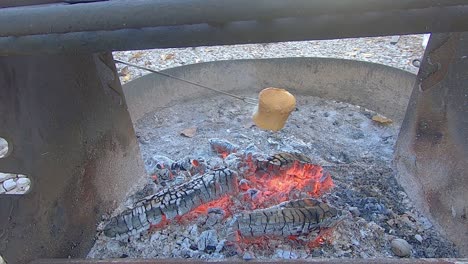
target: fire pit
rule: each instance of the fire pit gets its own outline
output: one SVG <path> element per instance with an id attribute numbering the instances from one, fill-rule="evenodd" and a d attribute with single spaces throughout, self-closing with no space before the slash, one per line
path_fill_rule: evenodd
<path id="1" fill-rule="evenodd" d="M 83 261 L 67 259 L 89 256 L 155 256 L 152 252 L 192 257 L 260 259 L 275 256 L 279 258 L 343 257 L 400 256 L 458 256 L 444 237 L 452 241 L 463 257 L 468 252 L 467 227 L 467 136 L 466 91 L 468 60 L 466 1 L 354 1 L 344 5 L 341 1 L 247 1 L 243 0 L 125 1 L 25 0 L 0 3 L 0 54 L 0 110 L 1 116 L 0 137 L 7 141 L 7 151 L 0 160 L 0 169 L 5 177 L 2 186 L 16 193 L 13 185 L 30 186 L 24 195 L 0 194 L 0 257 L 10 263 L 57 263 Z M 111 51 L 186 47 L 432 33 L 416 77 L 385 67 L 354 62 L 306 59 L 229 62 L 197 65 L 169 70 L 171 74 L 223 90 L 252 96 L 265 87 L 283 88 L 298 96 L 299 107 L 285 129 L 277 134 L 265 134 L 242 120 L 251 110 L 173 80 L 151 76 L 132 82 L 123 92 Z M 306 188 L 298 188 L 301 173 L 287 171 L 296 166 L 315 169 Z M 167 174 L 145 175 L 144 166 L 148 169 L 175 160 Z M 210 150 L 210 139 L 228 146 L 231 151 L 220 154 Z M 268 168 L 281 165 L 284 157 L 297 157 L 278 173 Z M 293 188 L 270 190 L 271 182 L 277 180 L 276 185 L 295 182 Z M 335 187 L 316 193 L 310 185 L 328 186 L 332 180 Z M 189 200 L 191 190 L 201 192 L 197 202 Z M 101 222 L 94 250 L 89 251 L 95 241 L 96 225 Z M 192 107 L 180 118 L 172 112 L 183 112 L 184 106 Z M 261 201 L 272 193 L 280 198 Z M 139 133 L 136 138 L 130 114 Z M 242 140 L 256 141 L 251 147 Z M 140 157 L 139 139 L 145 161 Z M 197 123 L 201 116 L 209 123 Z M 345 107 L 352 116 L 342 115 Z M 17 176 L 27 174 L 29 181 Z M 88 264 L 102 261 L 87 259 Z M 148 262 L 137 259 L 126 262 Z"/>
<path id="2" fill-rule="evenodd" d="M 402 256 L 429 258 L 458 257 L 456 249 L 410 201 L 396 179 L 392 164 L 394 146 L 408 100 L 414 75 L 382 65 L 343 60 L 302 58 L 296 59 L 249 60 L 207 63 L 170 69 L 168 73 L 237 94 L 252 97 L 264 87 L 273 86 L 285 87 L 297 96 L 297 108 L 283 130 L 276 133 L 258 130 L 251 121 L 253 107 L 242 102 L 192 87 L 187 84 L 153 75 L 146 76 L 129 83 L 124 89 L 139 141 L 148 174 L 147 183 L 112 215 L 101 223 L 98 229 L 98 239 L 89 254 L 90 258 L 178 258 L 307 259 L 316 257 L 364 258 Z"/>

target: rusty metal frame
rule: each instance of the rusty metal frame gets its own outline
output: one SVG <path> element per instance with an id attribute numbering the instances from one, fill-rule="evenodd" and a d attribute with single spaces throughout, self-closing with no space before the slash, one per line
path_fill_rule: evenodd
<path id="1" fill-rule="evenodd" d="M 0 55 L 50 53 L 90 53 L 123 50 L 159 48 L 193 47 L 198 46 L 275 42 L 282 41 L 325 39 L 349 37 L 363 37 L 438 32 L 468 31 L 468 3 L 463 0 L 401 0 L 388 2 L 376 0 L 357 0 L 348 2 L 321 0 L 310 1 L 306 0 L 258 0 L 253 2 L 249 0 L 179 0 L 175 1 L 161 0 L 128 0 L 126 1 L 103 1 L 70 5 L 63 4 L 51 4 L 35 7 L 0 8 Z"/>
<path id="2" fill-rule="evenodd" d="M 24 195 L 0 195 L 0 253 L 10 263 L 25 263 L 35 258 L 48 257 L 82 257 L 92 245 L 96 222 L 100 220 L 101 215 L 115 207 L 127 194 L 129 183 L 137 181 L 145 175 L 133 129 L 111 53 L 90 55 L 22 56 L 0 57 L 0 135 L 8 140 L 11 148 L 7 157 L 0 159 L 0 171 L 27 174 L 32 180 L 31 191 Z"/>
<path id="3" fill-rule="evenodd" d="M 250 14 L 252 21 L 197 20 L 168 24 L 154 23 L 145 28 L 113 28 L 106 32 L 104 28 L 92 28 L 90 32 L 76 31 L 63 31 L 52 34 L 24 31 L 22 36 L 0 34 L 0 125 L 0 135 L 8 140 L 12 148 L 8 157 L 0 159 L 0 171 L 29 174 L 34 184 L 31 192 L 24 196 L 0 196 L 0 252 L 10 263 L 25 263 L 33 259 L 44 257 L 83 257 L 91 245 L 96 223 L 102 213 L 113 209 L 127 195 L 128 183 L 138 181 L 144 174 L 138 147 L 110 50 L 266 42 L 429 32 L 468 31 L 467 1 L 413 1 L 416 6 L 404 6 L 409 1 L 392 1 L 400 8 L 373 6 L 364 1 L 349 13 L 325 8 L 309 17 L 310 13 L 295 17 L 280 11 L 276 17 L 256 16 L 265 6 Z M 412 179 L 407 184 L 409 192 L 420 193 L 427 199 L 420 202 L 437 221 L 448 223 L 448 232 L 460 239 L 466 234 L 466 207 L 457 203 L 453 211 L 443 193 L 448 193 L 460 201 L 465 202 L 466 189 L 467 125 L 466 84 L 468 37 L 466 33 L 436 34 L 432 37 L 423 61 L 399 140 L 396 163 L 402 176 L 399 180 Z M 178 263 L 178 260 L 115 260 L 107 261 L 79 260 L 39 260 L 34 263 Z M 0 8 L 0 15 L 15 11 L 18 23 L 31 11 L 31 7 Z M 450 186 L 430 185 L 439 177 L 434 172 L 449 174 Z M 100 3 L 73 4 L 76 9 L 101 5 L 114 5 L 113 0 Z M 407 263 L 453 263 L 457 260 L 408 260 Z M 30 0 L 31 4 L 62 1 Z M 313 1 L 333 5 L 341 1 Z M 376 260 L 376 263 L 394 263 L 394 260 Z M 362 263 L 368 260 L 346 260 L 345 262 Z M 229 9 L 219 5 L 214 13 Z M 324 264 L 334 261 L 320 260 Z M 466 241 L 461 243 L 466 251 Z M 179 8 L 174 14 L 182 14 Z M 20 1 L 21 6 L 29 1 Z M 183 4 L 191 1 L 178 1 Z"/>
<path id="4" fill-rule="evenodd" d="M 395 162 L 397 169 L 399 181 L 413 200 L 426 214 L 430 216 L 439 229 L 455 242 L 463 255 L 468 254 L 468 158 L 468 32 L 459 32 L 455 33 L 432 34 L 422 62 L 397 142 Z"/>
<path id="5" fill-rule="evenodd" d="M 282 260 L 281 263 L 300 263 L 323 264 L 365 264 L 369 263 L 380 264 L 453 264 L 463 263 L 468 261 L 468 259 L 311 259 L 307 260 L 296 261 L 292 260 Z M 174 264 L 194 264 L 207 263 L 206 261 L 196 260 L 161 259 L 157 260 L 133 259 L 94 260 L 92 259 L 65 259 L 59 260 L 55 259 L 46 259 L 42 260 L 37 260 L 30 263 L 33 264 L 110 264 L 118 263 L 127 264 L 159 264 L 163 263 Z M 235 264 L 246 263 L 246 261 L 242 261 L 238 260 L 234 261 L 231 260 L 227 261 L 209 261 L 209 263 L 215 263 L 220 264 L 231 263 Z M 267 260 L 252 260 L 247 263 L 275 264 L 279 261 Z"/>

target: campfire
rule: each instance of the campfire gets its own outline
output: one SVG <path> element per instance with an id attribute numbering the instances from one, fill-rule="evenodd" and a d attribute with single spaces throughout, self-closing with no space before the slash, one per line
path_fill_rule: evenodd
<path id="1" fill-rule="evenodd" d="M 92 258 L 196 258 L 211 259 L 239 258 L 246 259 L 304 259 L 317 257 L 340 258 L 394 257 L 393 250 L 417 257 L 443 257 L 456 255 L 453 245 L 446 241 L 413 207 L 394 177 L 391 165 L 393 146 L 398 130 L 396 125 L 374 121 L 377 113 L 354 105 L 308 96 L 301 96 L 297 98 L 298 111 L 294 112 L 283 130 L 275 133 L 260 130 L 253 125 L 250 118 L 252 109 L 239 106 L 238 102 L 220 96 L 201 102 L 196 100 L 158 111 L 157 115 L 150 114 L 140 120 L 136 128 L 147 172 L 147 184 L 128 198 L 127 202 L 111 215 L 105 215 L 98 229 L 97 241 L 88 256 Z"/>
<path id="2" fill-rule="evenodd" d="M 228 245 L 240 248 L 240 245 L 252 239 L 264 237 L 297 241 L 315 231 L 324 231 L 336 225 L 341 214 L 338 210 L 320 199 L 322 194 L 331 190 L 334 184 L 329 173 L 325 172 L 321 166 L 313 164 L 307 156 L 299 153 L 279 153 L 266 158 L 261 154 L 241 150 L 228 141 L 217 139 L 210 139 L 211 148 L 223 159 L 222 167 L 210 167 L 203 159 L 173 162 L 168 158 L 159 156 L 149 164 L 154 180 L 167 179 L 171 185 L 155 194 L 145 197 L 120 214 L 110 219 L 102 231 L 106 236 L 121 240 L 133 239 L 144 232 L 150 232 L 164 227 L 174 221 L 187 224 L 200 217 L 207 218 L 208 227 L 218 223 L 226 227 L 222 232 L 226 232 Z M 191 180 L 178 184 L 173 182 L 181 175 L 188 176 Z M 204 250 L 211 250 L 217 245 L 204 245 Z M 313 242 L 308 246 L 315 246 Z"/>

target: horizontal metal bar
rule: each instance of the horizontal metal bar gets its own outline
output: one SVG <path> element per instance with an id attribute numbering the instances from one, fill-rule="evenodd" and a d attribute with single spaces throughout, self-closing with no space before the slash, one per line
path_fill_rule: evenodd
<path id="1" fill-rule="evenodd" d="M 461 5 L 468 6 L 467 0 L 395 0 L 389 1 L 373 0 L 254 0 L 124 0 L 122 1 L 108 1 L 70 5 L 50 5 L 31 7 L 21 7 L 0 9 L 0 37 L 92 31 L 128 29 L 134 29 L 150 27 L 201 24 L 206 23 L 225 23 L 235 21 L 262 20 L 269 20 L 287 17 L 309 17 L 318 15 L 346 13 L 360 13 L 372 11 L 380 12 L 394 10 L 400 10 L 421 9 L 435 7 L 447 7 Z"/>
<path id="2" fill-rule="evenodd" d="M 260 263 L 265 264 L 286 262 L 287 263 L 314 263 L 333 264 L 337 263 L 342 264 L 364 264 L 368 263 L 383 264 L 448 264 L 463 263 L 467 261 L 468 259 L 405 259 L 401 258 L 375 259 L 335 259 L 313 258 L 315 259 L 287 260 L 259 260 L 261 261 L 251 260 L 247 263 Z M 117 263 L 140 264 L 159 264 L 163 263 L 178 264 L 190 264 L 207 263 L 206 261 L 193 259 L 131 259 L 126 258 L 122 259 L 111 259 L 105 260 L 83 259 L 51 259 L 37 260 L 30 263 L 31 264 L 88 264 L 112 264 Z M 245 264 L 247 261 L 237 260 L 213 260 L 208 263 L 228 263 Z"/>
<path id="3" fill-rule="evenodd" d="M 68 34 L 53 34 L 18 37 L 0 37 L 0 55 L 43 53 L 89 53 L 107 51 L 158 48 L 172 48 L 217 45 L 276 42 L 285 41 L 325 39 L 390 35 L 400 35 L 416 33 L 463 31 L 468 31 L 468 7 L 458 7 L 434 8 L 380 12 L 370 12 L 359 14 L 348 14 L 315 16 L 307 18 L 287 18 L 264 22 L 250 21 L 234 22 L 219 26 L 204 24 L 109 31 L 66 33 Z"/>

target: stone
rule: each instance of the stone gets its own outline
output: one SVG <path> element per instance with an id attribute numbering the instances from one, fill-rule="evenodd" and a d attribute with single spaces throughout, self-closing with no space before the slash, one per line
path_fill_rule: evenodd
<path id="1" fill-rule="evenodd" d="M 249 251 L 246 251 L 243 255 L 243 260 L 251 260 L 255 258 L 253 253 Z"/>
<path id="2" fill-rule="evenodd" d="M 356 207 L 349 207 L 348 209 L 351 213 L 353 216 L 354 217 L 358 217 L 360 216 L 360 212 L 358 208 Z"/>
<path id="3" fill-rule="evenodd" d="M 217 234 L 215 230 L 206 230 L 201 233 L 199 238 L 197 242 L 198 250 L 209 252 L 214 252 L 216 249 L 217 244 L 218 246 L 218 238 Z"/>
<path id="4" fill-rule="evenodd" d="M 16 181 L 17 187 L 20 191 L 27 191 L 29 188 L 31 183 L 30 179 L 26 178 L 20 178 Z"/>
<path id="5" fill-rule="evenodd" d="M 8 147 L 1 147 L 0 145 L 0 158 L 4 157 L 6 155 L 8 151 Z"/>
<path id="6" fill-rule="evenodd" d="M 17 186 L 15 181 L 13 180 L 15 179 L 9 179 L 3 182 L 3 187 L 7 192 L 13 190 Z"/>
<path id="7" fill-rule="evenodd" d="M 423 239 L 421 235 L 417 234 L 413 237 L 419 242 L 422 243 Z"/>
<path id="8" fill-rule="evenodd" d="M 218 207 L 208 208 L 208 217 L 205 224 L 207 226 L 213 226 L 216 224 L 221 222 L 225 215 L 225 211 L 221 208 Z"/>
<path id="9" fill-rule="evenodd" d="M 3 182 L 9 179 L 15 178 L 16 176 L 15 174 L 7 173 L 1 173 L 0 171 L 0 182 Z"/>
<path id="10" fill-rule="evenodd" d="M 3 185 L 0 185 L 0 194 L 4 194 L 6 191 L 3 187 Z"/>
<path id="11" fill-rule="evenodd" d="M 398 239 L 393 239 L 391 243 L 391 249 L 393 253 L 397 256 L 402 257 L 409 257 L 411 254 L 411 246 L 407 241 L 403 239 L 397 238 Z"/>
<path id="12" fill-rule="evenodd" d="M 215 252 L 218 253 L 220 253 L 223 249 L 225 245 L 226 241 L 226 239 L 224 239 L 220 241 L 216 247 L 216 248 Z"/>

